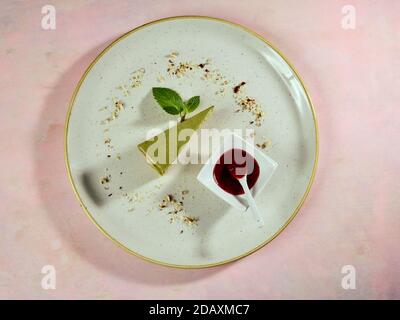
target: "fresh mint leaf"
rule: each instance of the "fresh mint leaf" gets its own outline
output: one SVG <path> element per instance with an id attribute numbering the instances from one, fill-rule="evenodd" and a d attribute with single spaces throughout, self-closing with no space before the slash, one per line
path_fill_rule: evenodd
<path id="1" fill-rule="evenodd" d="M 199 106 L 200 102 L 200 96 L 193 96 L 193 97 L 189 99 L 186 103 L 186 109 L 188 113 L 192 112 Z"/>
<path id="2" fill-rule="evenodd" d="M 200 96 L 194 96 L 185 103 L 177 92 L 171 89 L 167 88 L 158 87 L 154 87 L 152 90 L 153 95 L 155 99 L 162 108 L 166 112 L 173 115 L 180 115 L 180 120 L 181 122 L 185 121 L 187 114 L 194 111 L 198 107 L 200 103 Z"/>
<path id="3" fill-rule="evenodd" d="M 174 115 L 180 114 L 185 109 L 185 105 L 182 99 L 178 93 L 172 89 L 159 87 L 154 87 L 152 90 L 153 95 L 155 99 L 162 108 L 168 113 Z"/>
<path id="4" fill-rule="evenodd" d="M 179 115 L 181 112 L 177 109 L 174 107 L 163 107 L 163 110 L 167 112 L 168 114 L 175 115 Z"/>

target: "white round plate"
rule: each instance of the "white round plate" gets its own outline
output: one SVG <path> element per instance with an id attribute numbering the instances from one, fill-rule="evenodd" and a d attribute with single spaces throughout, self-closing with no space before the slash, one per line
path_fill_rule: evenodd
<path id="1" fill-rule="evenodd" d="M 72 97 L 66 124 L 66 162 L 71 182 L 82 206 L 91 219 L 105 235 L 131 253 L 153 262 L 174 267 L 195 268 L 214 266 L 239 259 L 257 250 L 277 236 L 295 216 L 308 193 L 315 173 L 318 150 L 318 139 L 316 119 L 310 99 L 300 78 L 285 58 L 262 37 L 242 26 L 219 19 L 189 16 L 168 18 L 152 22 L 130 31 L 112 43 L 95 59 L 83 76 Z M 209 128 L 254 128 L 255 142 L 261 144 L 266 140 L 268 146 L 261 150 L 279 164 L 275 174 L 256 200 L 264 216 L 265 226 L 258 229 L 250 213 L 233 208 L 212 193 L 195 179 L 202 165 L 175 165 L 163 176 L 159 176 L 146 162 L 136 145 L 145 139 L 148 130 L 158 127 L 164 129 L 173 118 L 161 110 L 151 95 L 151 88 L 157 86 L 174 88 L 186 98 L 196 95 L 202 96 L 199 111 L 213 104 L 216 110 L 203 126 Z M 257 126 L 249 111 L 238 112 L 232 88 L 242 81 L 246 82 L 239 93 L 255 99 L 265 113 L 261 126 Z M 167 208 L 161 210 L 159 206 L 166 194 L 172 194 L 178 201 L 183 200 L 185 213 L 172 219 Z M 194 67 L 185 69 L 180 76 L 168 73 L 169 58 L 174 65 L 172 69 L 181 63 L 189 62 Z M 115 101 L 123 101 L 124 109 L 117 111 L 117 118 L 112 117 Z M 209 63 L 201 68 L 201 63 Z"/>

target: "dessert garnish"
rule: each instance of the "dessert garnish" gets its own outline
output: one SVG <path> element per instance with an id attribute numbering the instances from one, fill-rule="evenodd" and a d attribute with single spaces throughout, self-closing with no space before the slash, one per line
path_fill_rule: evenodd
<path id="1" fill-rule="evenodd" d="M 243 81 L 237 85 L 233 88 L 233 92 L 236 94 L 239 92 L 240 88 L 246 84 L 247 83 Z"/>
<path id="2" fill-rule="evenodd" d="M 101 124 L 106 124 L 111 122 L 119 117 L 119 113 L 125 108 L 125 103 L 120 100 L 118 100 L 114 102 L 114 108 L 112 111 L 110 116 L 101 122 Z"/>
<path id="3" fill-rule="evenodd" d="M 257 126 L 261 126 L 265 116 L 265 114 L 262 107 L 254 98 L 247 96 L 242 96 L 239 94 L 234 94 L 234 97 L 237 104 L 238 108 L 235 112 L 248 112 L 253 116 L 253 120 L 252 120 L 248 123 L 253 124 Z"/>
<path id="4" fill-rule="evenodd" d="M 144 68 L 140 68 L 140 69 L 134 71 L 131 75 L 132 75 L 130 79 L 131 81 L 131 87 L 134 88 L 138 88 L 142 83 L 142 79 L 145 73 L 145 69 Z"/>
<path id="5" fill-rule="evenodd" d="M 179 201 L 173 194 L 167 194 L 162 200 L 162 201 L 159 205 L 159 210 L 167 212 L 169 218 L 169 222 L 172 223 L 175 221 L 180 221 L 188 226 L 196 226 L 199 220 L 199 217 L 190 216 L 186 214 L 183 201 L 183 197 Z"/>
<path id="6" fill-rule="evenodd" d="M 176 115 L 180 114 L 180 120 L 181 122 L 185 120 L 186 114 L 193 112 L 200 104 L 200 96 L 194 96 L 185 102 L 183 100 L 179 94 L 175 91 L 171 89 L 167 88 L 158 87 L 154 87 L 152 90 L 153 95 L 155 99 L 163 110 L 169 114 Z"/>
<path id="7" fill-rule="evenodd" d="M 272 141 L 269 139 L 265 139 L 263 142 L 259 143 L 256 144 L 256 146 L 262 149 L 265 149 L 271 145 Z"/>
<path id="8" fill-rule="evenodd" d="M 236 112 L 249 112 L 253 116 L 253 120 L 250 121 L 250 124 L 254 124 L 257 126 L 261 126 L 265 116 L 263 109 L 260 103 L 257 102 L 255 98 L 245 95 L 243 91 L 245 90 L 243 88 L 246 83 L 245 81 L 241 81 L 240 83 L 233 87 L 233 96 L 237 105 Z"/>

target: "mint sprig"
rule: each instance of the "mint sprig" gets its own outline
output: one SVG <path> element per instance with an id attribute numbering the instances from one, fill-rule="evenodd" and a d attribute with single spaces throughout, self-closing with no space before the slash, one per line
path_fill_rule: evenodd
<path id="1" fill-rule="evenodd" d="M 153 95 L 155 99 L 164 111 L 168 113 L 168 114 L 177 115 L 179 114 L 181 118 L 181 122 L 185 120 L 186 114 L 193 112 L 200 104 L 200 96 L 194 96 L 185 102 L 183 100 L 179 94 L 175 91 L 171 89 L 167 88 L 158 87 L 154 87 L 152 90 Z"/>

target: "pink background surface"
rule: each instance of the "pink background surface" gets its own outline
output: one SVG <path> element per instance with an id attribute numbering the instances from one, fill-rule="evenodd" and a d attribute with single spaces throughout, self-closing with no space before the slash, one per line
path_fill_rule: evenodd
<path id="1" fill-rule="evenodd" d="M 398 103 L 400 99 L 400 0 L 370 1 L 364 0 L 332 1 L 224 1 L 220 0 L 204 1 L 0 1 L 0 116 L 1 173 L 0 196 L 0 298 L 144 298 L 148 299 L 165 298 L 329 298 L 400 298 L 400 115 Z M 320 129 L 320 161 L 316 179 L 309 197 L 297 217 L 277 239 L 258 252 L 240 261 L 221 267 L 199 270 L 177 270 L 151 264 L 125 253 L 102 235 L 83 213 L 68 182 L 63 157 L 63 133 L 68 101 L 77 82 L 90 61 L 111 41 L 126 31 L 146 22 L 163 17 L 184 14 L 216 16 L 244 24 L 263 35 L 284 52 L 298 69 L 310 91 L 316 108 Z M 53 32 L 41 29 L 41 6 L 52 3 L 57 11 L 57 28 Z M 57 289 L 44 291 L 41 286 L 41 268 L 48 264 L 54 265 L 57 272 Z M 341 286 L 341 267 L 350 264 L 356 268 L 357 281 L 355 290 L 344 290 Z M 345 30 L 341 27 L 342 7 L 346 4 L 354 5 L 357 16 L 356 30 Z"/>

